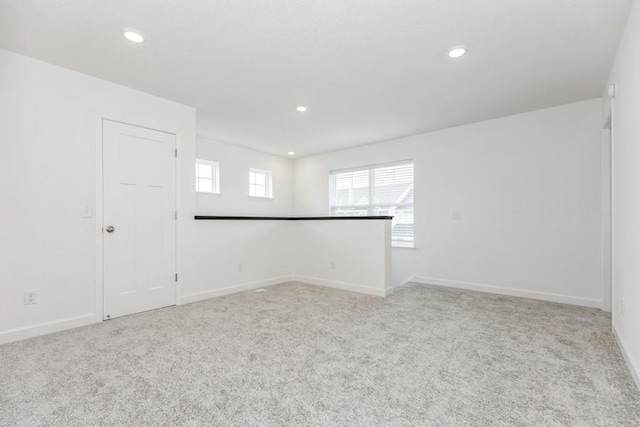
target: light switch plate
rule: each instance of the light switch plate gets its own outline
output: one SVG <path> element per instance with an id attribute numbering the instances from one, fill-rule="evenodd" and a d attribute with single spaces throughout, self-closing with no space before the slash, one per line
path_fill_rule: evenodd
<path id="1" fill-rule="evenodd" d="M 85 218 L 92 218 L 93 216 L 93 210 L 91 206 L 86 206 L 83 208 L 82 217 Z"/>

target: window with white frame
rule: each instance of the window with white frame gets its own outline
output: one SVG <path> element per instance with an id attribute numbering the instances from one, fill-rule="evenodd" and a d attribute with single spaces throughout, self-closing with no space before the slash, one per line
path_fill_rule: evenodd
<path id="1" fill-rule="evenodd" d="M 218 194 L 220 193 L 219 178 L 219 164 L 216 162 L 200 159 L 196 159 L 196 191 L 203 193 L 211 193 Z"/>
<path id="2" fill-rule="evenodd" d="M 330 216 L 393 216 L 392 225 L 392 246 L 399 247 L 414 247 L 414 169 L 412 161 L 404 161 L 399 163 L 376 165 L 346 170 L 332 171 L 330 175 L 330 194 L 329 198 Z"/>
<path id="3" fill-rule="evenodd" d="M 249 197 L 271 198 L 273 197 L 272 192 L 272 176 L 271 171 L 255 169 L 249 169 Z"/>

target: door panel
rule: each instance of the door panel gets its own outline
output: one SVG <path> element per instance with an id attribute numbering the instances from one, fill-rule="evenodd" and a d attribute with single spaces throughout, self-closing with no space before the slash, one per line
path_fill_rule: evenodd
<path id="1" fill-rule="evenodd" d="M 176 296 L 175 271 L 175 135 L 111 121 L 103 120 L 104 218 L 104 318 L 111 318 L 167 306 L 174 305 Z M 113 227 L 113 232 L 107 232 L 107 227 Z"/>

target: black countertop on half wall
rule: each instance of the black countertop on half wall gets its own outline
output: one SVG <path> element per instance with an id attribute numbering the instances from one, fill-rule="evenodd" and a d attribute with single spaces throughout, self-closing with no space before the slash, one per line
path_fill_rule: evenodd
<path id="1" fill-rule="evenodd" d="M 200 215 L 195 215 L 194 220 L 390 220 L 394 218 L 391 216 L 312 216 L 307 217 L 301 216 L 293 216 L 289 217 L 275 216 L 222 216 Z"/>

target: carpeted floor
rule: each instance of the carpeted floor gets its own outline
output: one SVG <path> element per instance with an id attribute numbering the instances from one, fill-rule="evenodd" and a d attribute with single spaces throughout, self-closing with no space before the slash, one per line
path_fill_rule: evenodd
<path id="1" fill-rule="evenodd" d="M 270 287 L 264 292 L 247 292 L 188 305 L 139 314 L 65 332 L 0 346 L 0 426 L 147 426 L 317 426 L 640 426 L 640 394 L 632 381 L 612 335 L 609 316 L 596 310 L 551 303 L 421 285 L 408 285 L 385 299 L 296 283 Z"/>

